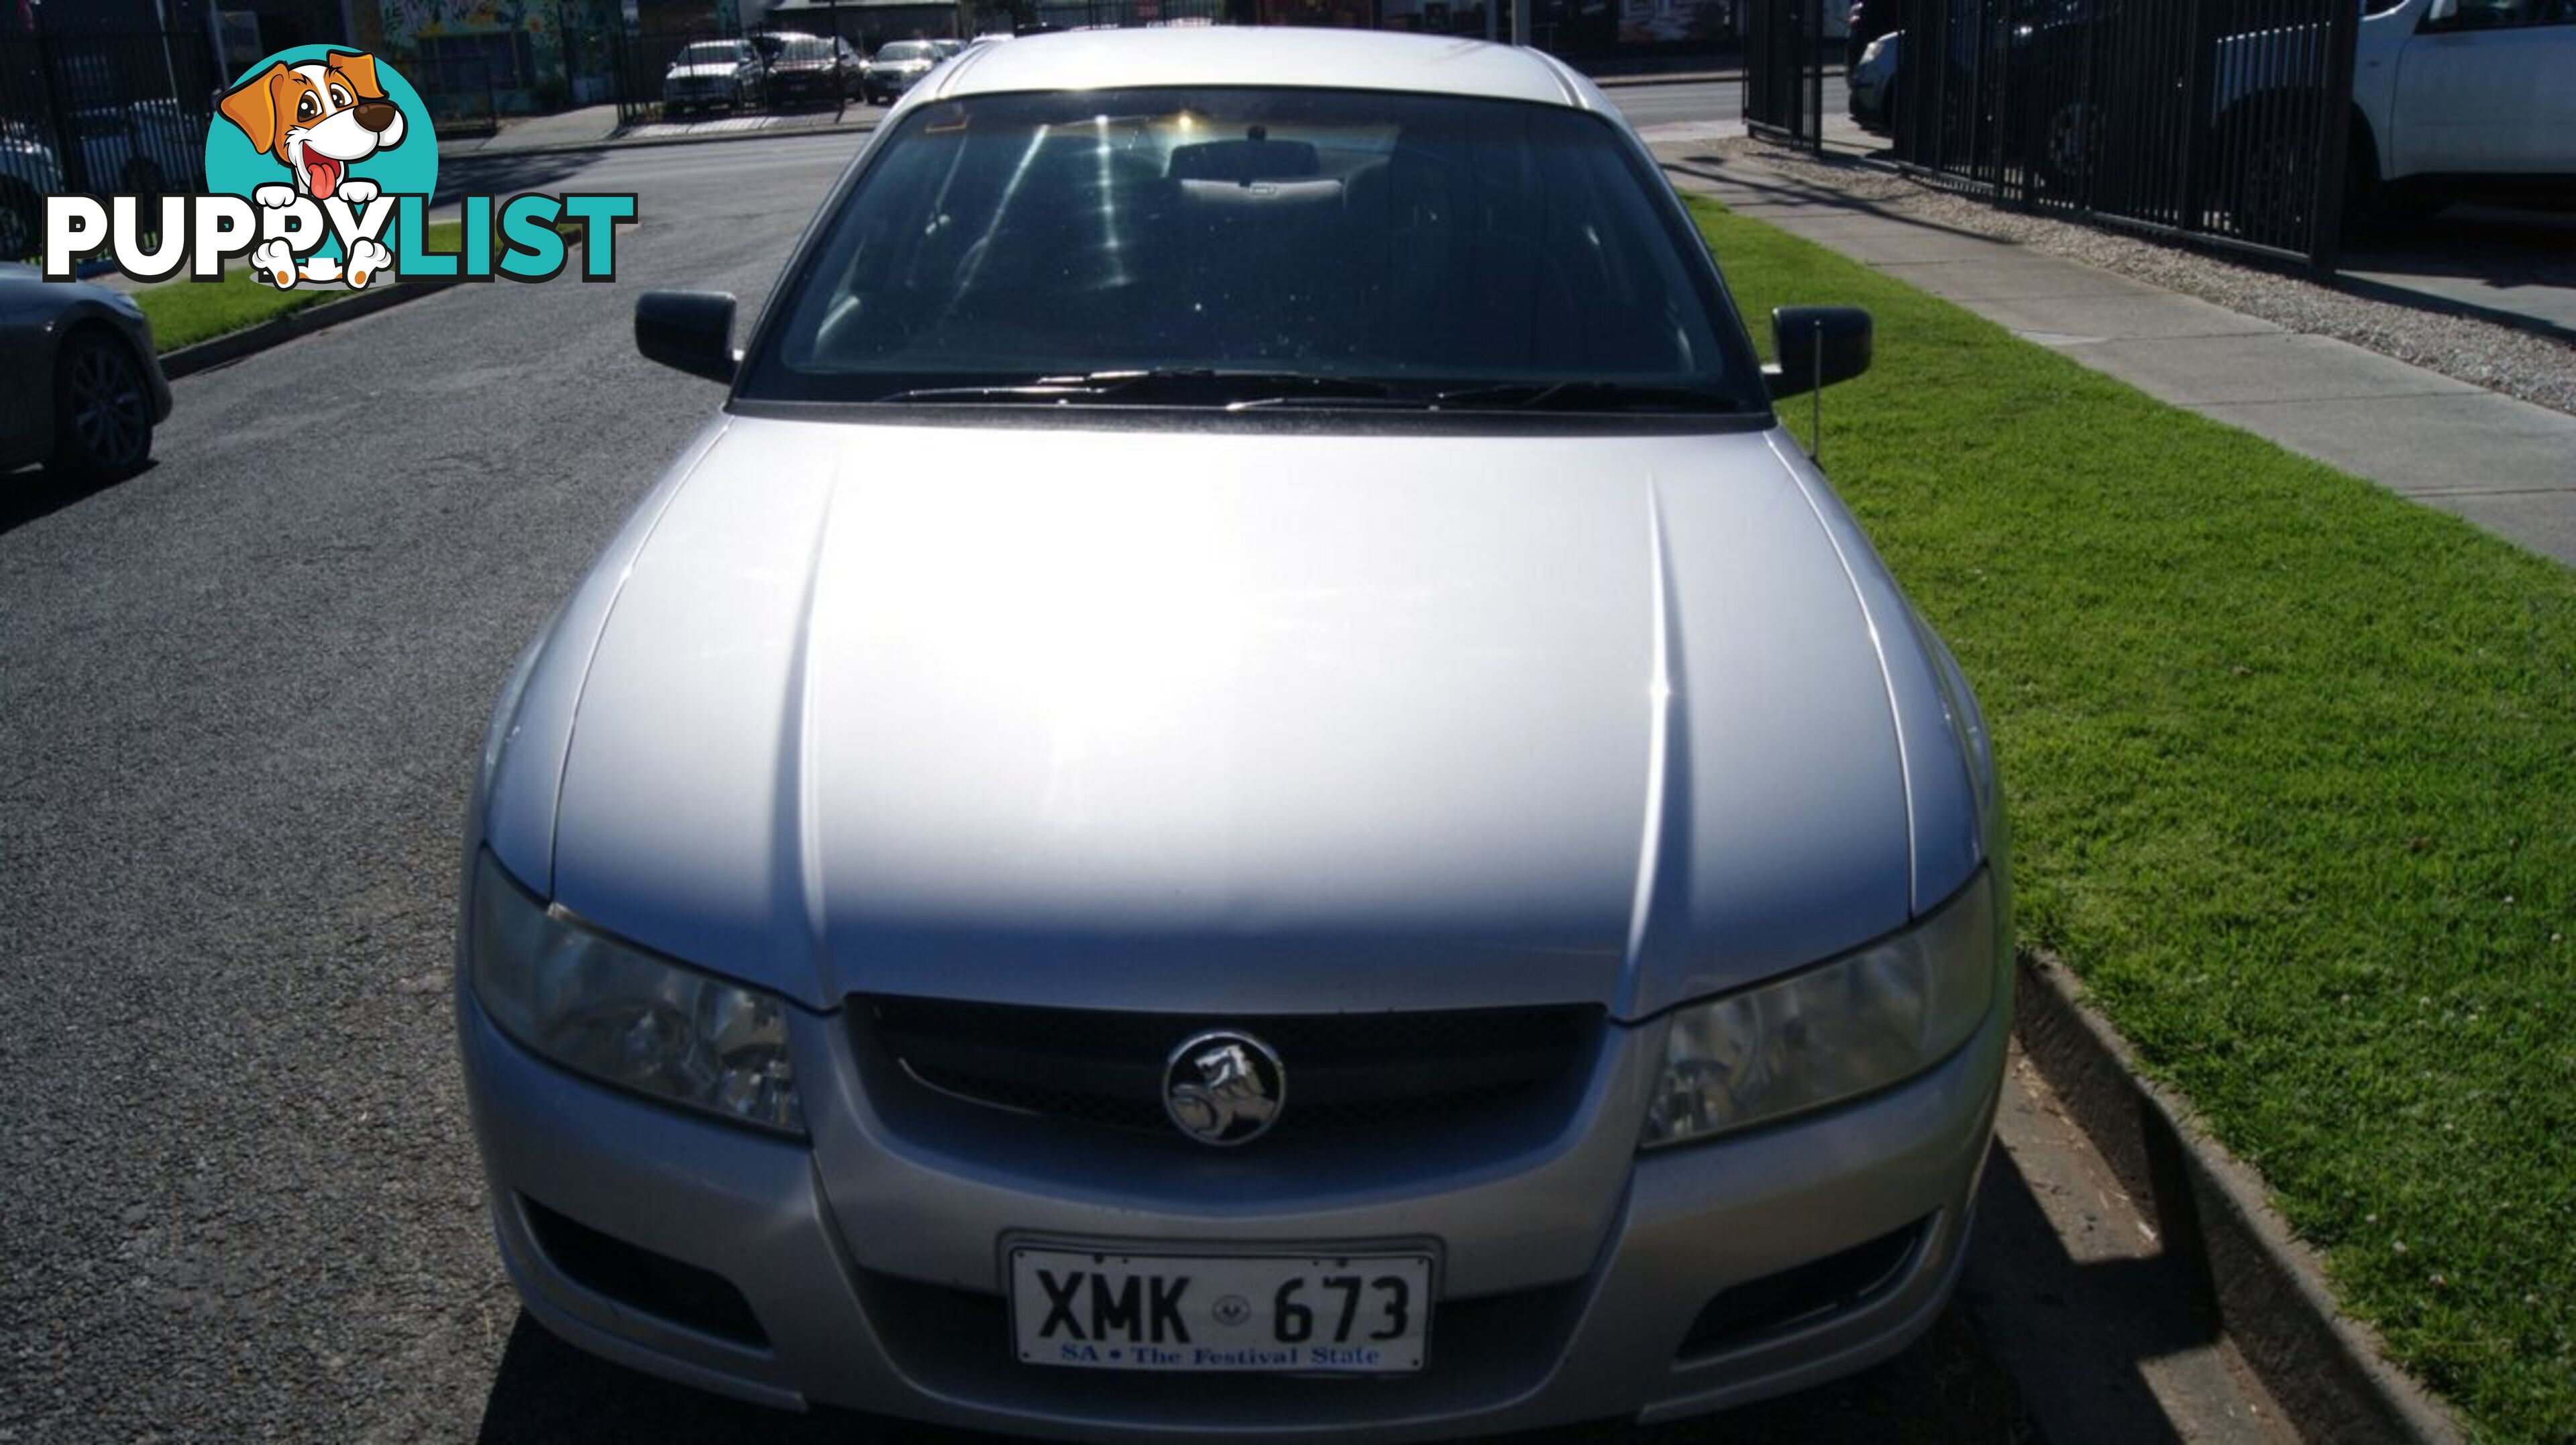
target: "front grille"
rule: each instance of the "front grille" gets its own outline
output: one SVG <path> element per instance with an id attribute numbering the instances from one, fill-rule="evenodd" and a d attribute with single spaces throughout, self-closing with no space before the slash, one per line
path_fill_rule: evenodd
<path id="1" fill-rule="evenodd" d="M 1162 1099 L 1166 1060 L 1178 1043 L 1207 1028 L 1230 1028 L 1255 1034 L 1278 1052 L 1286 1079 L 1285 1106 L 1271 1137 L 1382 1129 L 1453 1119 L 1528 1102 L 1559 1086 L 1586 1061 L 1603 1017 L 1595 1006 L 1554 1006 L 1429 1012 L 1215 1016 L 1060 1009 L 885 996 L 855 1000 L 850 1012 L 861 1041 L 931 1088 L 989 1106 L 1109 1128 L 1171 1133 Z"/>

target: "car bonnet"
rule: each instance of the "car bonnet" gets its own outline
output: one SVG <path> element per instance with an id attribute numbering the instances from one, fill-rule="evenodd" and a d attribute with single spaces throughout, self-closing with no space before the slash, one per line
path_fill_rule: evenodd
<path id="1" fill-rule="evenodd" d="M 1276 1010 L 1453 1007 L 1590 1000 L 1628 1017 L 1825 957 L 1903 924 L 1922 884 L 1907 772 L 1961 768 L 1922 706 L 1931 671 L 1902 602 L 1812 471 L 1763 433 L 1651 437 L 1248 434 L 1238 431 L 882 426 L 734 419 L 635 544 L 612 552 L 616 594 L 593 648 L 548 647 L 558 667 L 587 666 L 562 736 L 495 781 L 554 793 L 551 837 L 495 830 L 504 862 L 577 914 L 644 944 L 824 1006 L 857 990 L 1127 1008 Z M 1939 819 L 1952 878 L 1973 866 L 1973 825 Z"/>

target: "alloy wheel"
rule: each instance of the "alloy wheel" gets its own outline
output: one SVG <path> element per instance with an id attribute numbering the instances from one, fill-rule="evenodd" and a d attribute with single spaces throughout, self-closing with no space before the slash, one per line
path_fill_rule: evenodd
<path id="1" fill-rule="evenodd" d="M 2257 146 L 2245 160 L 2235 208 L 2237 225 L 2245 238 L 2264 244 L 2288 246 L 2300 244 L 2307 229 L 2311 201 L 2302 182 L 2309 179 L 2304 160 L 2297 147 L 2286 140 L 2274 139 Z"/>
<path id="2" fill-rule="evenodd" d="M 67 378 L 68 416 L 78 457 L 93 471 L 111 475 L 138 467 L 149 450 L 151 427 L 149 406 L 138 370 L 121 348 L 105 342 L 90 342 L 73 355 Z"/>

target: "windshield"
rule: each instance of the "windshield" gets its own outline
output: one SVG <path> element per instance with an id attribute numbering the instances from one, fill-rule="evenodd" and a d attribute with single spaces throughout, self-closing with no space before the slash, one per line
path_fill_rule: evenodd
<path id="1" fill-rule="evenodd" d="M 931 48 L 927 42 L 911 41 L 889 42 L 878 51 L 877 57 L 880 61 L 899 62 L 932 58 Z"/>
<path id="2" fill-rule="evenodd" d="M 679 63 L 688 66 L 733 64 L 738 61 L 741 53 L 739 47 L 730 43 L 701 43 L 689 46 L 683 53 Z"/>
<path id="3" fill-rule="evenodd" d="M 1048 400 L 1169 400 L 1137 385 L 1139 374 L 1193 377 L 1192 401 L 1571 406 L 1683 412 L 1761 412 L 1769 405 L 1748 348 L 1656 178 L 1603 118 L 1559 107 L 1378 92 L 1200 89 L 994 95 L 930 104 L 906 117 L 838 207 L 749 363 L 739 394 L 751 400 L 1009 400 L 976 389 L 1046 387 Z"/>

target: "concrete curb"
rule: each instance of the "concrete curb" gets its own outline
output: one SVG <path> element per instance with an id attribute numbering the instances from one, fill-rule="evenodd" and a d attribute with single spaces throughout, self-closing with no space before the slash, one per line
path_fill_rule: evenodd
<path id="1" fill-rule="evenodd" d="M 464 284 L 460 279 L 442 279 L 405 282 L 398 280 L 380 290 L 371 288 L 343 300 L 322 302 L 253 326 L 163 353 L 159 360 L 165 376 L 173 380 L 222 365 L 300 337 Z"/>
<path id="2" fill-rule="evenodd" d="M 2489 306 L 2470 300 L 2440 296 L 2337 271 L 2322 283 L 2355 296 L 2420 311 L 2480 321 L 2576 346 L 2576 329 L 2540 317 Z"/>
<path id="3" fill-rule="evenodd" d="M 1743 77 L 1743 69 L 1738 65 L 1710 70 L 1586 77 L 1603 90 L 1637 87 L 1740 82 Z"/>
<path id="4" fill-rule="evenodd" d="M 2146 1206 L 2170 1253 L 2216 1311 L 2239 1350 L 2304 1436 L 2339 1442 L 2423 1442 L 2452 1445 L 2465 1437 L 2447 1409 L 2389 1362 L 2375 1334 L 2337 1309 L 2319 1260 L 2271 1207 L 2261 1177 L 2196 1128 L 2179 1097 L 2141 1076 L 2128 1044 L 2081 997 L 2078 983 L 2061 962 L 2023 953 L 2015 1023 L 2025 1051 L 2133 1197 Z"/>

